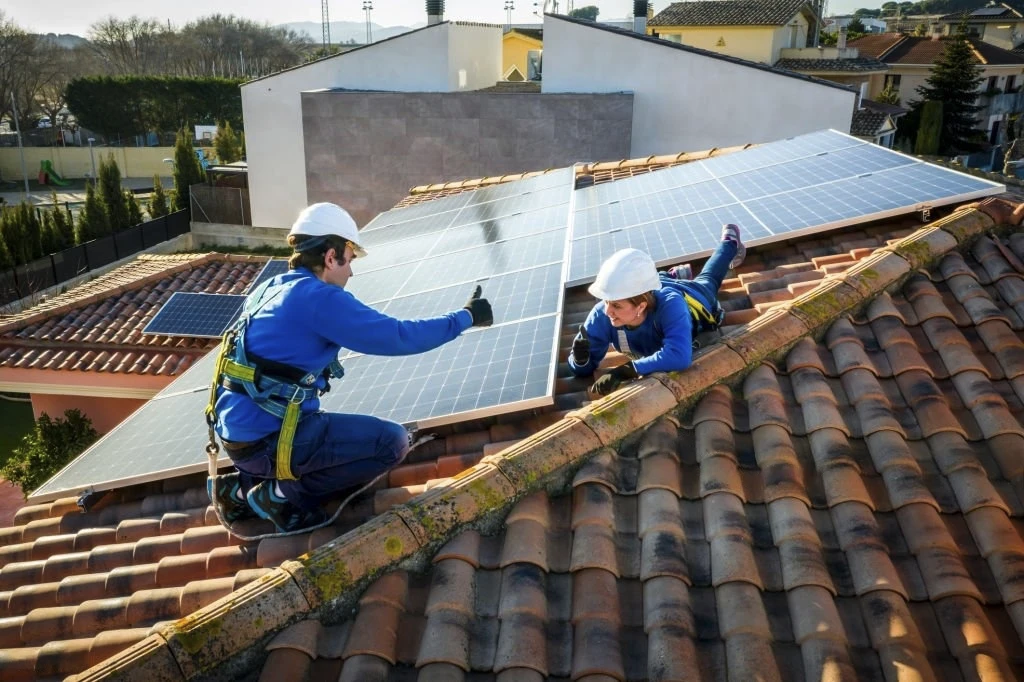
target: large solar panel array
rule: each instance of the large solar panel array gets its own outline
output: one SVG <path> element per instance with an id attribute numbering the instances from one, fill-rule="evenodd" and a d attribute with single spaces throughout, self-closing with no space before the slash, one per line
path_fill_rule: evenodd
<path id="1" fill-rule="evenodd" d="M 647 251 L 660 266 L 709 254 L 717 245 L 723 223 L 738 223 L 748 246 L 789 238 L 1004 192 L 1002 185 L 930 164 L 835 131 L 822 131 L 722 156 L 579 190 L 577 194 L 569 286 L 593 280 L 602 262 L 618 249 L 630 247 Z"/>
<path id="2" fill-rule="evenodd" d="M 493 305 L 495 326 L 469 330 L 459 339 L 428 353 L 403 357 L 380 357 L 350 353 L 342 358 L 347 374 L 321 402 L 325 410 L 366 414 L 426 426 L 467 418 L 551 404 L 564 289 L 574 170 L 570 168 L 520 182 L 483 189 L 441 201 L 435 214 L 416 206 L 383 214 L 363 231 L 368 255 L 354 262 L 355 275 L 346 287 L 363 301 L 396 318 L 424 318 L 460 309 L 478 283 Z M 33 494 L 32 500 L 50 499 L 86 488 L 103 489 L 205 469 L 207 432 L 203 416 L 215 359 L 214 350 Z"/>
<path id="3" fill-rule="evenodd" d="M 1003 186 L 926 164 L 833 131 L 826 131 L 572 192 L 574 172 L 571 168 L 381 213 L 360 235 L 369 255 L 356 261 L 348 289 L 363 301 L 397 318 L 431 317 L 460 308 L 477 283 L 494 306 L 495 326 L 470 330 L 454 342 L 422 355 L 392 358 L 349 353 L 342 358 L 347 375 L 322 402 L 326 410 L 368 414 L 426 426 L 551 403 L 565 285 L 591 279 L 604 258 L 629 245 L 646 250 L 661 264 L 705 255 L 715 248 L 723 222 L 739 222 L 749 245 L 998 193 Z M 203 416 L 215 356 L 212 352 L 30 496 L 36 502 L 87 489 L 102 489 L 205 469 L 206 429 Z"/>
<path id="4" fill-rule="evenodd" d="M 220 338 L 225 330 L 239 317 L 246 296 L 197 293 L 174 292 L 143 330 L 144 334 L 214 338 Z"/>

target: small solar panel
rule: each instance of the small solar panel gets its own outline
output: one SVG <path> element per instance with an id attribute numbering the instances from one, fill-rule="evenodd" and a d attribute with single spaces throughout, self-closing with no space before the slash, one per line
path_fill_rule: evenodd
<path id="1" fill-rule="evenodd" d="M 142 331 L 146 334 L 156 334 L 172 336 L 180 336 L 220 338 L 223 333 L 239 316 L 246 297 L 241 295 L 227 295 L 175 292 Z"/>
<path id="2" fill-rule="evenodd" d="M 288 261 L 283 259 L 270 259 L 264 266 L 255 280 L 251 283 L 247 289 L 247 293 L 250 293 L 267 280 L 272 278 L 280 274 L 285 274 L 288 270 Z"/>
<path id="3" fill-rule="evenodd" d="M 998 16 L 1003 14 L 1008 11 L 1005 7 L 982 7 L 971 12 L 971 16 Z"/>

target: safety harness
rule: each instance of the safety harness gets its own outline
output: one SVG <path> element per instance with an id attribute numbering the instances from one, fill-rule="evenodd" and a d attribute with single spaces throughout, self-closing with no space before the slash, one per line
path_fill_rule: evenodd
<path id="1" fill-rule="evenodd" d="M 206 409 L 206 417 L 211 433 L 211 443 L 217 419 L 215 408 L 218 386 L 233 392 L 246 394 L 263 410 L 282 420 L 276 453 L 276 479 L 281 480 L 298 480 L 292 471 L 291 462 L 293 440 L 300 420 L 302 403 L 320 396 L 330 390 L 329 380 L 343 378 L 344 370 L 336 359 L 319 373 L 306 372 L 288 365 L 260 358 L 246 350 L 245 337 L 252 317 L 285 289 L 281 286 L 274 287 L 271 294 L 270 279 L 248 297 L 241 317 L 224 333 L 211 384 L 209 402 Z M 321 376 L 324 380 L 323 389 L 317 386 Z"/>

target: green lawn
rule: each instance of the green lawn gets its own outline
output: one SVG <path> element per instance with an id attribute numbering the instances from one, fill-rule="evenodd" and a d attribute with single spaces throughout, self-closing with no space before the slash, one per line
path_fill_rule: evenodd
<path id="1" fill-rule="evenodd" d="M 6 462 L 13 449 L 21 443 L 22 437 L 32 430 L 34 423 L 34 418 L 31 404 L 26 402 L 15 402 L 0 398 L 0 467 Z"/>

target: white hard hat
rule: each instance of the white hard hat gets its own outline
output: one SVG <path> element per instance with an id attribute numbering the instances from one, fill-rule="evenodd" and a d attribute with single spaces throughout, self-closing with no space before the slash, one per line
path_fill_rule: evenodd
<path id="1" fill-rule="evenodd" d="M 356 256 L 361 257 L 365 256 L 366 252 L 358 243 L 359 233 L 355 222 L 348 212 L 336 204 L 323 202 L 310 205 L 301 212 L 291 228 L 289 235 L 324 236 L 337 236 L 350 242 Z"/>
<path id="2" fill-rule="evenodd" d="M 591 295 L 606 301 L 627 299 L 651 291 L 661 289 L 661 284 L 655 264 L 649 255 L 642 251 L 630 248 L 617 251 L 603 263 L 594 282 L 588 290 Z"/>

